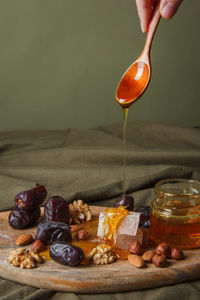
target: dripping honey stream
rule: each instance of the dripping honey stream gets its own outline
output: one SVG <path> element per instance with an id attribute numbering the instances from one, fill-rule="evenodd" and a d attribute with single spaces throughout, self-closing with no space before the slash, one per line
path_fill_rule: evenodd
<path id="1" fill-rule="evenodd" d="M 123 134 L 123 196 L 125 200 L 126 184 L 126 153 L 125 155 L 126 149 L 126 139 L 127 123 L 128 109 L 135 101 L 139 99 L 146 89 L 149 83 L 151 77 L 151 73 L 150 54 L 151 45 L 155 32 L 160 19 L 160 1 L 157 1 L 157 5 L 152 12 L 152 15 L 147 34 L 144 48 L 141 54 L 135 61 L 127 70 L 122 77 L 118 85 L 116 92 L 116 99 L 117 101 L 123 109 L 124 113 Z"/>
<path id="2" fill-rule="evenodd" d="M 125 200 L 126 194 L 126 142 L 127 126 L 128 110 L 128 108 L 126 107 L 124 108 L 123 109 L 124 116 L 123 125 L 123 197 Z"/>

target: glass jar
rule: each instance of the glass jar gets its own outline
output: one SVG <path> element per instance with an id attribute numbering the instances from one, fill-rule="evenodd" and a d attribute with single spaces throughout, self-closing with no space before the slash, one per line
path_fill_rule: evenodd
<path id="1" fill-rule="evenodd" d="M 151 238 L 158 244 L 162 242 L 166 242 L 172 247 L 178 247 L 182 249 L 188 249 L 195 248 L 200 246 L 200 183 L 199 181 L 183 179 L 166 179 L 160 181 L 155 185 L 154 196 L 151 206 Z"/>

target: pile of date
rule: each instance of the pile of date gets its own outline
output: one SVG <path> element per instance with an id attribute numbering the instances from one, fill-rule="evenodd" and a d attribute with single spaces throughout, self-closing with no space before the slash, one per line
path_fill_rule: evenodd
<path id="1" fill-rule="evenodd" d="M 68 203 L 60 196 L 53 196 L 48 199 L 44 207 L 44 222 L 39 223 L 37 226 L 37 230 L 35 240 L 40 242 L 45 245 L 50 245 L 49 253 L 51 258 L 56 262 L 69 266 L 75 266 L 81 263 L 84 258 L 84 254 L 81 248 L 71 244 L 70 243 L 72 239 L 70 224 L 70 212 Z M 45 187 L 41 185 L 37 185 L 33 188 L 22 192 L 15 196 L 14 200 L 16 207 L 12 209 L 9 215 L 8 221 L 11 227 L 15 229 L 23 229 L 31 227 L 35 225 L 40 217 L 41 213 L 40 205 L 43 203 L 47 196 L 47 191 Z"/>

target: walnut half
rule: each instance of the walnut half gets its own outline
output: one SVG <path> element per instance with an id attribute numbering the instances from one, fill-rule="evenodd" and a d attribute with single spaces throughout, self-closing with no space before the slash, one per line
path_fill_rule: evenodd
<path id="1" fill-rule="evenodd" d="M 95 249 L 94 247 L 88 255 L 87 258 L 89 260 L 93 260 L 94 263 L 98 265 L 102 265 L 112 263 L 117 259 L 116 255 L 112 249 L 112 247 L 108 245 L 100 244 Z"/>
<path id="2" fill-rule="evenodd" d="M 86 221 L 90 221 L 92 218 L 91 210 L 90 209 L 87 204 L 88 203 L 84 203 L 83 200 L 78 200 L 76 201 L 75 201 L 71 204 L 69 204 L 70 213 L 71 217 L 71 223 L 78 223 L 78 224 L 82 223 Z"/>
<path id="3" fill-rule="evenodd" d="M 36 267 L 36 262 L 42 263 L 41 262 L 43 261 L 39 254 L 34 252 L 35 251 L 29 251 L 25 248 L 19 248 L 14 250 L 13 250 L 9 253 L 8 260 L 9 263 L 16 267 L 26 268 L 31 269 L 35 267 Z"/>

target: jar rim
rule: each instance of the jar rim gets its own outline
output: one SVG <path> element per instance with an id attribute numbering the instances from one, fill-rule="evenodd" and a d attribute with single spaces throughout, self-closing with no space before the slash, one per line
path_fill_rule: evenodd
<path id="1" fill-rule="evenodd" d="M 171 196 L 169 195 L 173 196 L 179 194 L 180 196 L 180 193 L 178 193 L 166 191 L 163 189 L 164 185 L 168 183 L 168 184 L 183 183 L 185 182 L 191 184 L 191 185 L 194 184 L 198 186 L 198 191 L 194 193 L 187 193 L 187 195 L 198 196 L 200 196 L 200 181 L 194 180 L 195 179 L 179 178 L 169 178 L 167 179 L 163 179 L 159 181 L 155 184 L 155 186 L 154 190 L 158 192 L 164 192 L 166 195 Z M 183 195 L 186 193 L 182 193 Z"/>

